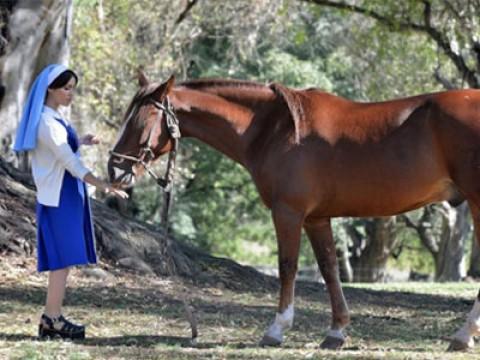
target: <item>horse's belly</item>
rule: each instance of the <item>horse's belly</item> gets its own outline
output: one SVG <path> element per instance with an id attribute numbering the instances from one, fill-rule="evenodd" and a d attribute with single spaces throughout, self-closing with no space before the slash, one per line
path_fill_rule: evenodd
<path id="1" fill-rule="evenodd" d="M 432 182 L 420 184 L 416 183 L 401 182 L 397 183 L 393 182 L 389 185 L 377 186 L 364 186 L 360 189 L 349 191 L 347 189 L 337 190 L 335 198 L 331 200 L 331 205 L 329 211 L 331 216 L 359 216 L 363 217 L 386 216 L 394 215 L 421 207 L 430 203 L 453 199 L 456 194 L 456 190 L 450 179 L 446 178 L 442 178 Z"/>
<path id="2" fill-rule="evenodd" d="M 426 204 L 451 198 L 455 190 L 449 175 L 447 166 L 442 154 L 436 147 L 428 134 L 424 134 L 423 139 L 416 139 L 416 133 L 405 140 L 397 139 L 380 147 L 373 145 L 369 147 L 344 150 L 337 153 L 336 161 L 332 166 L 332 180 L 333 195 L 329 200 L 333 214 L 340 216 L 386 216 L 396 214 L 417 208 Z"/>

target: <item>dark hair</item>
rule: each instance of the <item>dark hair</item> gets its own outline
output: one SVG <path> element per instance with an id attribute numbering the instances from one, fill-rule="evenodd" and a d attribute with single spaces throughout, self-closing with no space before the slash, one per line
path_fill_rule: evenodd
<path id="1" fill-rule="evenodd" d="M 78 82 L 78 76 L 71 70 L 66 70 L 60 74 L 49 86 L 50 89 L 58 89 L 64 87 L 73 77 L 75 80 L 76 85 Z"/>

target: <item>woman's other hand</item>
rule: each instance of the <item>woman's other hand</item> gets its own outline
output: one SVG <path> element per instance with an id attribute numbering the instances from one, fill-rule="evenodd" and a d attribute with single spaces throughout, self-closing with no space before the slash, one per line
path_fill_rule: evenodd
<path id="1" fill-rule="evenodd" d="M 80 143 L 80 145 L 96 145 L 100 143 L 99 139 L 94 135 L 92 134 L 88 134 L 86 135 L 81 137 L 79 141 Z"/>

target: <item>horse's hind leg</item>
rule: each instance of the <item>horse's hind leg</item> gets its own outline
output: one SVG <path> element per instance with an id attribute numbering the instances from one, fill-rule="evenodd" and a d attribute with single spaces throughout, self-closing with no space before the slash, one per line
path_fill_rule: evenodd
<path id="1" fill-rule="evenodd" d="M 278 309 L 275 320 L 266 332 L 260 343 L 261 346 L 277 346 L 281 344 L 283 340 L 283 332 L 291 327 L 293 323 L 294 313 L 293 301 L 294 297 L 294 286 L 297 269 L 301 230 L 303 222 L 303 214 L 283 204 L 278 204 L 272 208 L 272 215 L 276 231 L 278 246 L 279 273 L 281 289 L 280 290 L 280 299 Z"/>
<path id="2" fill-rule="evenodd" d="M 321 272 L 327 287 L 330 297 L 332 312 L 332 320 L 331 327 L 326 337 L 322 343 L 320 348 L 333 349 L 337 349 L 344 345 L 345 337 L 342 330 L 349 324 L 349 312 L 340 283 L 339 274 L 334 241 L 332 233 L 330 219 L 324 219 L 311 223 L 307 221 L 304 226 L 309 238 L 316 257 Z"/>
<path id="3" fill-rule="evenodd" d="M 452 351 L 464 350 L 473 347 L 474 343 L 473 337 L 480 335 L 480 291 L 479 291 L 473 307 L 467 317 L 467 319 L 463 325 L 453 336 L 449 348 Z M 480 243 L 480 197 L 473 199 L 469 198 L 469 204 L 473 222 L 476 241 Z"/>

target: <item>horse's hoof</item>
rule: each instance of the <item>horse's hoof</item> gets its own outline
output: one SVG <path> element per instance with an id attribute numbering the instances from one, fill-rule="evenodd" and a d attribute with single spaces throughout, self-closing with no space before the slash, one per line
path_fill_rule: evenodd
<path id="1" fill-rule="evenodd" d="M 282 342 L 279 340 L 270 336 L 266 335 L 265 334 L 259 344 L 262 347 L 276 347 L 280 346 Z"/>
<path id="2" fill-rule="evenodd" d="M 448 348 L 448 351 L 464 351 L 469 349 L 473 347 L 473 344 L 466 343 L 461 341 L 457 339 L 452 339 Z"/>
<path id="3" fill-rule="evenodd" d="M 337 337 L 327 336 L 321 344 L 320 347 L 322 349 L 336 350 L 341 348 L 344 344 L 346 339 L 342 339 Z"/>

